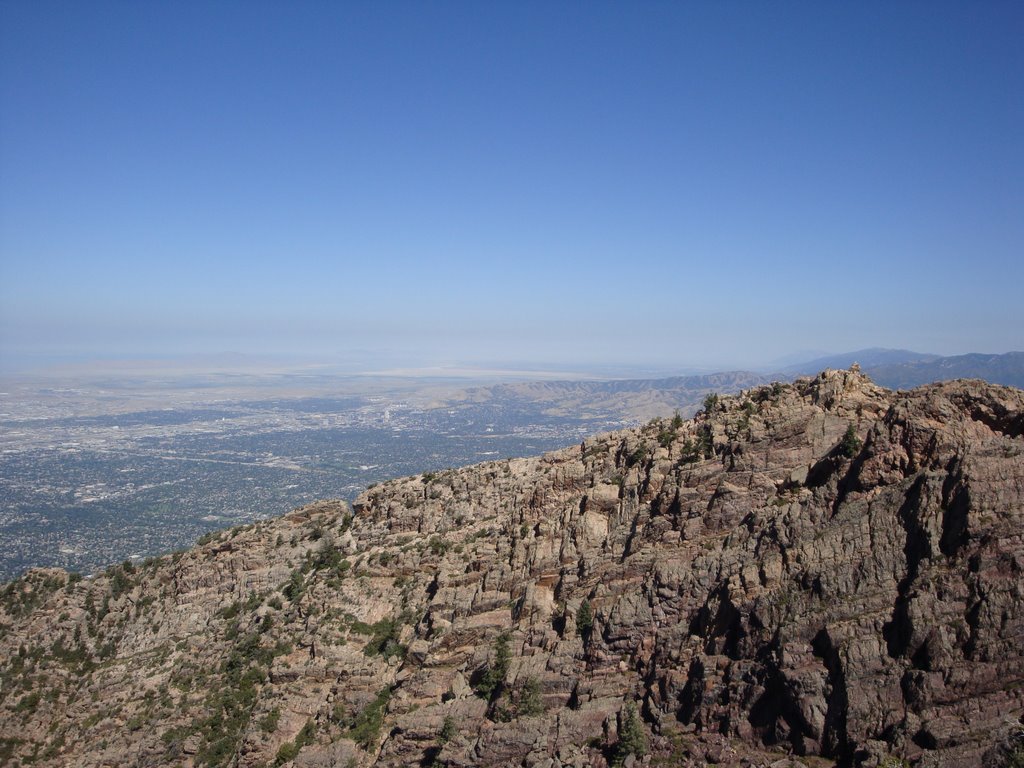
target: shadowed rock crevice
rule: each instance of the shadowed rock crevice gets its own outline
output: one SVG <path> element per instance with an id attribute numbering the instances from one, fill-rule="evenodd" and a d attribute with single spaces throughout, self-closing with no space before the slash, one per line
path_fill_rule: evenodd
<path id="1" fill-rule="evenodd" d="M 821 741 L 823 755 L 836 758 L 847 763 L 851 758 L 847 733 L 847 715 L 849 700 L 845 676 L 838 652 L 827 630 L 821 629 L 811 642 L 815 656 L 822 660 L 828 672 L 826 701 L 827 707 Z"/>
<path id="2" fill-rule="evenodd" d="M 943 488 L 943 503 L 942 532 L 939 544 L 941 552 L 950 557 L 955 556 L 968 541 L 968 515 L 971 508 L 970 490 L 964 479 L 961 468 L 961 462 L 957 461 L 954 469 L 948 476 Z"/>
<path id="3" fill-rule="evenodd" d="M 904 501 L 897 514 L 905 535 L 905 541 L 903 549 L 905 563 L 903 575 L 898 584 L 897 598 L 892 611 L 891 620 L 882 628 L 889 656 L 893 658 L 905 656 L 913 631 L 912 621 L 909 613 L 909 604 L 912 594 L 912 587 L 917 577 L 921 563 L 932 556 L 930 541 L 928 534 L 921 524 L 924 490 L 928 479 L 923 475 L 919 475 L 907 491 Z"/>
<path id="4" fill-rule="evenodd" d="M 686 673 L 686 682 L 678 696 L 676 716 L 681 723 L 701 726 L 705 725 L 702 717 L 704 710 L 703 703 L 705 687 L 705 665 L 703 660 L 698 658 L 692 661 Z"/>

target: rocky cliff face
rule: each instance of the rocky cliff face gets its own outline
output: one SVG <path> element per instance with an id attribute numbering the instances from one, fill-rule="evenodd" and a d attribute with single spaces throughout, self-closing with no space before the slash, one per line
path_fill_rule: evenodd
<path id="1" fill-rule="evenodd" d="M 679 765 L 997 765 L 1024 756 L 1020 735 L 1024 696 L 1024 392 L 973 382 L 954 382 L 902 393 L 882 390 L 855 371 L 828 371 L 819 377 L 714 400 L 691 422 L 654 422 L 538 458 L 496 462 L 386 483 L 363 493 L 352 509 L 330 501 L 211 538 L 194 549 L 77 581 L 56 570 L 33 572 L 3 589 L 0 696 L 0 761 L 12 765 L 125 766 L 524 765 L 528 766 Z"/>

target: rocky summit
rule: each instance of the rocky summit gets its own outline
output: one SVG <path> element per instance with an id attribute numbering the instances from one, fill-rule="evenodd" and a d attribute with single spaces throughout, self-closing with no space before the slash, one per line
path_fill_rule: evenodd
<path id="1" fill-rule="evenodd" d="M 33 571 L 0 589 L 0 763 L 12 766 L 539 766 L 673 765 L 782 766 L 1023 765 L 1024 746 L 1024 391 L 960 380 L 904 392 L 885 391 L 852 369 L 707 400 L 694 420 L 661 419 L 537 458 L 493 462 L 383 483 L 364 492 L 353 505 L 324 501 L 272 520 L 210 536 L 189 551 L 110 568 L 87 579 L 54 571 Z"/>

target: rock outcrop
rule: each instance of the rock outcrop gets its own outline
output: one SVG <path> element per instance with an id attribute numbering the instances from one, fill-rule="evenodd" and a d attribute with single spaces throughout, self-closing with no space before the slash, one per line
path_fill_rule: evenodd
<path id="1" fill-rule="evenodd" d="M 63 766 L 235 765 L 240 766 L 485 765 L 564 766 L 642 765 L 996 765 L 1024 757 L 1024 392 L 964 380 L 899 393 L 878 388 L 856 371 L 828 371 L 814 378 L 709 400 L 694 420 L 657 421 L 537 458 L 495 462 L 385 483 L 366 491 L 353 506 L 328 501 L 208 539 L 192 550 L 78 579 L 58 571 L 34 571 L 3 588 L 0 639 L 0 764 Z"/>

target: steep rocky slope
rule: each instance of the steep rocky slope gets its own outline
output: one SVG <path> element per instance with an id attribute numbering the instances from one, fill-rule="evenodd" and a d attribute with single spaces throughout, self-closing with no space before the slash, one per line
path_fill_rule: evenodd
<path id="1" fill-rule="evenodd" d="M 364 492 L 353 509 L 331 501 L 214 537 L 191 550 L 76 581 L 60 571 L 34 571 L 3 589 L 0 695 L 0 763 L 57 766 L 237 765 L 242 766 L 448 765 L 600 766 L 605 764 L 724 765 L 997 765 L 1024 756 L 1020 736 L 1024 689 L 1024 392 L 967 380 L 891 393 L 854 371 L 829 371 L 815 378 L 709 401 L 694 421 L 659 421 L 537 458 L 495 462 L 387 483 Z"/>

